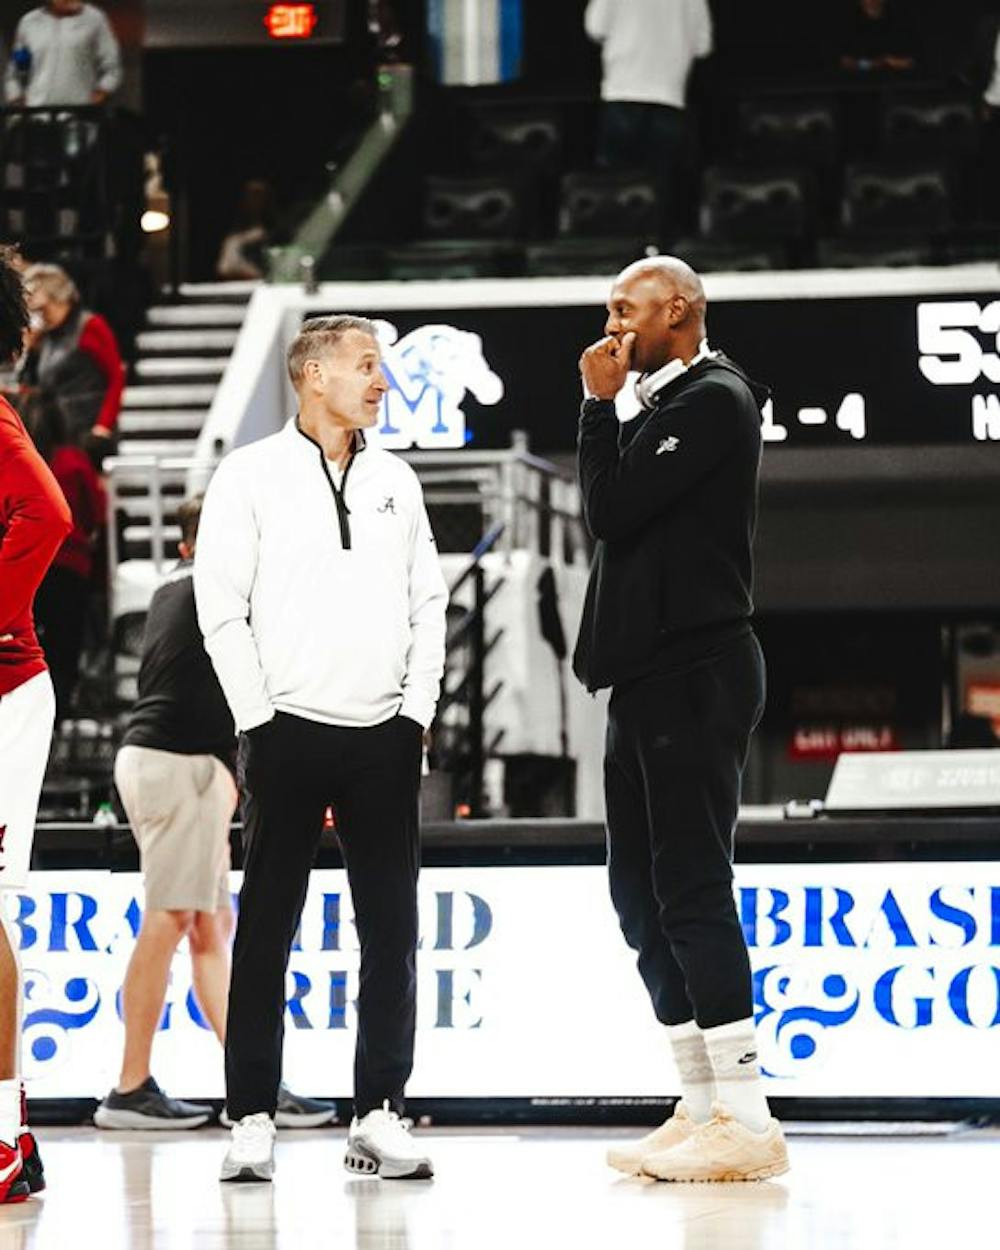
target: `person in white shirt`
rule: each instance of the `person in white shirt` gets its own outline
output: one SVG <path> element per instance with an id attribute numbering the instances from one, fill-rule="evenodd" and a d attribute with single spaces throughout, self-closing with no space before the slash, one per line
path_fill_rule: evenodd
<path id="1" fill-rule="evenodd" d="M 15 32 L 12 56 L 8 62 L 6 81 L 6 96 L 8 104 L 32 107 L 102 105 L 111 97 L 121 84 L 122 76 L 120 49 L 107 17 L 101 9 L 77 0 L 49 0 L 46 4 L 30 11 L 22 17 Z"/>
<path id="2" fill-rule="evenodd" d="M 332 805 L 352 895 L 361 950 L 354 1111 L 345 1164 L 351 1171 L 401 1178 L 432 1175 L 431 1162 L 419 1152 L 399 1114 L 413 1058 L 417 927 L 418 801 L 423 735 L 433 719 L 444 664 L 446 591 L 417 476 L 403 460 L 365 441 L 363 430 L 375 424 L 387 388 L 374 325 L 363 318 L 340 316 L 307 320 L 288 351 L 288 366 L 300 411 L 278 434 L 236 450 L 224 459 L 208 486 L 193 573 L 198 615 L 206 646 L 240 733 L 239 765 L 244 803 L 244 877 L 233 957 L 226 1043 L 227 1105 L 234 1136 L 222 1170 L 222 1180 L 271 1179 L 275 1111 L 280 1076 L 286 968 L 327 806 Z"/>
<path id="3" fill-rule="evenodd" d="M 663 202 L 663 218 L 668 234 L 676 226 L 683 199 L 689 147 L 685 113 L 688 80 L 694 61 L 712 53 L 712 22 L 706 0 L 589 0 L 585 13 L 585 29 L 590 38 L 601 44 L 603 69 L 601 95 L 603 101 L 597 153 L 599 165 L 612 169 L 647 169 L 657 178 Z"/>

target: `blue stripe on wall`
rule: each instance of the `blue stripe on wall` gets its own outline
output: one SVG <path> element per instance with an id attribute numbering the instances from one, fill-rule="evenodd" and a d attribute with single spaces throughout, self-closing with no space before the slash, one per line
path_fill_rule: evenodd
<path id="1" fill-rule="evenodd" d="M 434 75 L 438 82 L 442 82 L 444 78 L 445 60 L 446 0 L 427 0 L 427 30 L 430 46 Z"/>
<path id="2" fill-rule="evenodd" d="M 499 0 L 500 10 L 500 81 L 510 81 L 521 76 L 523 53 L 523 0 Z"/>

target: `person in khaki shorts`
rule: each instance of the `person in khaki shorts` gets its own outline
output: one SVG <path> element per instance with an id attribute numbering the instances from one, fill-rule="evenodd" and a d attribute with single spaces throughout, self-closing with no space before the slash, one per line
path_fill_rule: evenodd
<path id="1" fill-rule="evenodd" d="M 196 619 L 191 572 L 202 503 L 199 496 L 182 504 L 178 514 L 182 531 L 179 564 L 153 597 L 145 627 L 138 695 L 115 765 L 115 782 L 139 849 L 145 888 L 145 911 L 121 995 L 126 1043 L 119 1082 L 95 1111 L 95 1124 L 105 1129 L 196 1128 L 214 1117 L 213 1107 L 167 1097 L 150 1074 L 152 1043 L 163 1010 L 171 961 L 181 938 L 188 939 L 195 995 L 206 1019 L 221 1043 L 225 1035 L 233 919 L 228 881 L 230 863 L 229 832 L 238 797 L 234 778 L 235 734 L 233 719 L 206 653 Z M 333 1119 L 334 1104 L 295 1097 L 282 1088 L 283 1125 L 310 1127 Z"/>

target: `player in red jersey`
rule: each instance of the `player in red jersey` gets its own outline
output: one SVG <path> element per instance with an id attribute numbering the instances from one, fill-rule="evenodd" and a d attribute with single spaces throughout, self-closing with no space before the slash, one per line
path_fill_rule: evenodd
<path id="1" fill-rule="evenodd" d="M 34 596 L 57 551 L 73 526 L 69 508 L 58 484 L 34 446 L 16 412 L 0 398 L 0 921 L 0 1202 L 19 1202 L 45 1186 L 35 1138 L 28 1132 L 20 1070 L 20 1028 L 23 993 L 17 939 L 4 907 L 7 891 L 26 886 L 37 807 L 50 746 L 54 717 L 53 688 L 32 619 Z M 20 277 L 10 263 L 10 253 L 0 248 L 0 365 L 19 356 L 28 319 Z"/>

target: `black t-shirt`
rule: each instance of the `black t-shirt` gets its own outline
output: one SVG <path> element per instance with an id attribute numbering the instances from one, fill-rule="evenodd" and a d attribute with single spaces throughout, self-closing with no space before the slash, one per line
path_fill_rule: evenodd
<path id="1" fill-rule="evenodd" d="M 122 745 L 142 746 L 187 755 L 211 753 L 233 769 L 235 753 L 235 731 L 233 718 L 205 648 L 197 622 L 191 562 L 183 560 L 169 579 L 154 594 L 146 621 L 138 686 L 138 700 L 132 712 Z"/>

